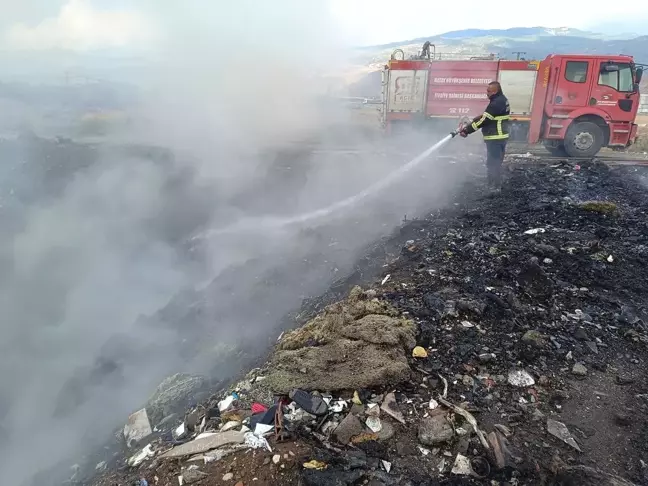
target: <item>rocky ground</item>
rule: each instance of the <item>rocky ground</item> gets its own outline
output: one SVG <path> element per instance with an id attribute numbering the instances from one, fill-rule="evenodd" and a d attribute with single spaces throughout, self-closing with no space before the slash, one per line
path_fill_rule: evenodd
<path id="1" fill-rule="evenodd" d="M 523 165 L 510 162 L 507 186 L 500 196 L 486 195 L 481 179 L 466 184 L 453 203 L 423 219 L 409 222 L 358 263 L 357 271 L 323 297 L 306 303 L 298 319 L 306 325 L 282 336 L 264 367 L 252 371 L 233 387 L 189 408 L 185 415 L 152 418 L 153 432 L 123 448 L 117 467 L 93 481 L 98 485 L 275 485 L 468 485 L 611 485 L 648 484 L 648 380 L 645 374 L 648 338 L 648 232 L 646 175 L 638 168 L 611 169 L 600 164 Z M 287 395 L 295 389 L 304 390 L 307 403 L 297 396 L 294 403 Z M 178 376 L 178 388 L 188 383 Z"/>

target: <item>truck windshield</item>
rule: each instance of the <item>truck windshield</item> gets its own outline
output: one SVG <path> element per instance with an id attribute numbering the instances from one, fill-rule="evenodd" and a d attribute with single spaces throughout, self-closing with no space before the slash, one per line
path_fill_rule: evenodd
<path id="1" fill-rule="evenodd" d="M 601 72 L 599 76 L 599 85 L 603 85 L 608 86 L 620 92 L 633 92 L 633 83 L 634 83 L 631 63 L 618 63 L 619 70 L 610 72 Z"/>

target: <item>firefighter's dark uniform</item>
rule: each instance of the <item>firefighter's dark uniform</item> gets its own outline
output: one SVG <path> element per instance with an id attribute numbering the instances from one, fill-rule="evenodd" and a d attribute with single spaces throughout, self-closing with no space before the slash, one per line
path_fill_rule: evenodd
<path id="1" fill-rule="evenodd" d="M 480 129 L 487 148 L 487 159 L 486 163 L 487 167 L 489 185 L 496 187 L 501 187 L 501 170 L 505 152 L 507 141 L 509 137 L 510 109 L 508 100 L 501 91 L 490 97 L 490 101 L 486 109 L 482 115 L 475 117 L 472 124 L 465 127 L 463 131 L 467 134 L 471 134 Z"/>

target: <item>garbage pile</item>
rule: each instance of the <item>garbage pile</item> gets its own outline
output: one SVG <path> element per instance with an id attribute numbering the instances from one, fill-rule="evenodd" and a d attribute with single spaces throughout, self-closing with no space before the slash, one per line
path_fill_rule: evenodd
<path id="1" fill-rule="evenodd" d="M 415 485 L 448 484 L 503 485 L 648 485 L 648 381 L 644 372 L 648 355 L 648 242 L 647 193 L 631 168 L 614 171 L 596 163 L 579 166 L 564 163 L 551 166 L 516 166 L 509 175 L 508 189 L 498 196 L 484 197 L 480 183 L 470 184 L 451 207 L 405 225 L 392 240 L 398 242 L 396 255 L 386 251 L 382 274 L 351 290 L 347 299 L 329 306 L 300 328 L 280 336 L 270 360 L 227 390 L 189 409 L 185 415 L 150 424 L 145 409 L 132 415 L 122 433 L 131 453 L 119 470 L 104 474 L 97 484 L 198 484 Z"/>

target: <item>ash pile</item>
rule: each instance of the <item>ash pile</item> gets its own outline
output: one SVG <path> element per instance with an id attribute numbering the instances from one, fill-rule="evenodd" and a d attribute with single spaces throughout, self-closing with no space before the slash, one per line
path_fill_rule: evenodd
<path id="1" fill-rule="evenodd" d="M 380 272 L 350 291 L 346 299 L 326 306 L 301 327 L 281 335 L 266 364 L 229 388 L 192 407 L 183 415 L 151 419 L 146 411 L 136 412 L 122 432 L 127 457 L 112 460 L 117 469 L 103 474 L 94 484 L 173 485 L 177 484 L 425 485 L 615 485 L 648 484 L 648 383 L 645 372 L 648 340 L 648 242 L 647 193 L 639 169 L 562 163 L 551 166 L 512 165 L 503 194 L 485 196 L 481 183 L 468 184 L 450 207 L 404 225 L 386 245 Z"/>

